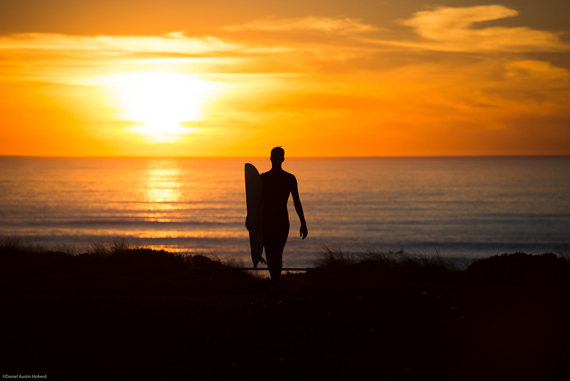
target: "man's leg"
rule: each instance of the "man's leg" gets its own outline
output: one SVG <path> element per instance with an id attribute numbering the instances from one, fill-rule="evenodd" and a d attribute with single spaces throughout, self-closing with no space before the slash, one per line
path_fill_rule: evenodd
<path id="1" fill-rule="evenodd" d="M 286 223 L 277 224 L 270 226 L 264 226 L 263 234 L 263 238 L 268 268 L 275 287 L 278 285 L 282 270 L 282 256 L 287 239 L 289 230 L 289 223 L 287 220 Z"/>

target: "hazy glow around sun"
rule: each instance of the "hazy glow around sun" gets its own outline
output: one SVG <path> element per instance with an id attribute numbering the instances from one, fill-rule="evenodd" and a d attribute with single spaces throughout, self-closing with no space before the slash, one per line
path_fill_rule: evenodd
<path id="1" fill-rule="evenodd" d="M 127 73 L 113 76 L 108 79 L 114 87 L 118 88 L 118 93 L 122 119 L 142 124 L 129 128 L 130 131 L 141 135 L 151 142 L 158 142 L 177 141 L 182 135 L 199 132 L 198 128 L 181 126 L 181 122 L 202 120 L 204 116 L 204 108 L 215 92 L 221 85 L 217 83 L 203 80 L 196 76 L 184 74 L 164 72 L 143 72 L 139 73 Z"/>

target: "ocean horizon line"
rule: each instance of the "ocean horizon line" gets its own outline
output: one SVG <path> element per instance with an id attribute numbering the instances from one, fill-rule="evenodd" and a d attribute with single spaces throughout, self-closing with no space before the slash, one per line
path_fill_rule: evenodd
<path id="1" fill-rule="evenodd" d="M 569 158 L 570 154 L 558 154 L 548 155 L 544 154 L 512 155 L 507 154 L 503 155 L 404 155 L 384 156 L 380 155 L 376 156 L 292 156 L 286 155 L 290 159 L 369 159 L 380 158 L 393 159 L 397 158 L 408 159 L 424 159 L 428 158 L 431 159 L 440 158 L 444 159 L 459 158 L 490 158 L 494 159 L 507 158 Z M 141 156 L 119 155 L 111 155 L 105 156 L 101 155 L 87 156 L 57 156 L 35 155 L 4 155 L 0 154 L 0 158 L 22 158 L 55 159 L 242 159 L 246 160 L 251 159 L 265 159 L 269 156 L 176 156 Z"/>

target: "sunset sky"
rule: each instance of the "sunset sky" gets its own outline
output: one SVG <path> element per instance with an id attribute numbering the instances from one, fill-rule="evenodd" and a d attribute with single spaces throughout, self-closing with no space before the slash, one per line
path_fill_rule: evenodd
<path id="1" fill-rule="evenodd" d="M 119 0 L 0 0 L 0 155 L 75 156 L 267 156 L 271 146 L 282 145 L 289 156 L 545 155 L 570 155 L 570 2 L 566 0 L 527 0 L 495 1 L 443 0 L 433 3 L 414 0 L 385 1 L 355 0 L 256 0 L 162 1 Z"/>

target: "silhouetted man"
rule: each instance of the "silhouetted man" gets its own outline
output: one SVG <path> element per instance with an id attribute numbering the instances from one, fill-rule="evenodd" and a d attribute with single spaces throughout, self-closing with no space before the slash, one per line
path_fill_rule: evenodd
<path id="1" fill-rule="evenodd" d="M 271 154 L 272 170 L 261 174 L 263 189 L 263 217 L 262 222 L 263 242 L 265 249 L 267 264 L 269 271 L 275 287 L 277 287 L 281 275 L 282 267 L 282 257 L 284 248 L 288 237 L 289 227 L 289 222 L 287 204 L 290 193 L 293 198 L 295 209 L 301 222 L 300 235 L 304 240 L 308 233 L 307 227 L 298 191 L 297 181 L 294 175 L 287 172 L 282 169 L 282 164 L 284 160 L 284 150 L 280 147 L 276 147 L 271 150 Z"/>

